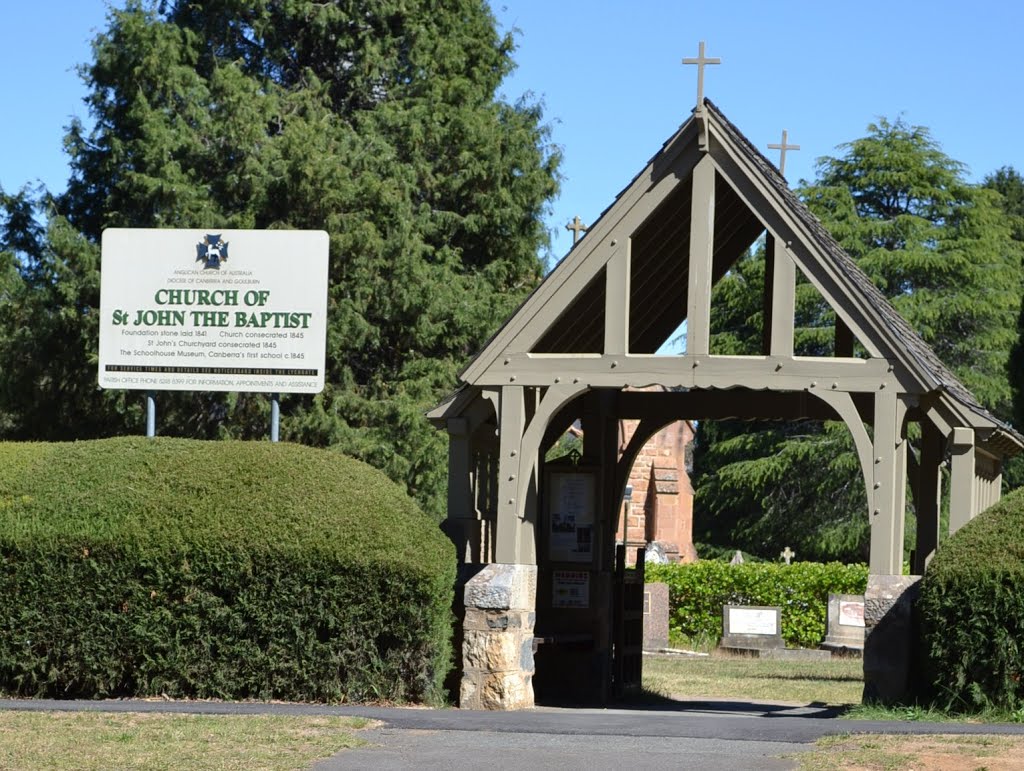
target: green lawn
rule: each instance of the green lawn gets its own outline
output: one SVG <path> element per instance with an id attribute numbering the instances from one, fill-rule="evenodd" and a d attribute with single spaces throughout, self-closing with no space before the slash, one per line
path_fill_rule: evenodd
<path id="1" fill-rule="evenodd" d="M 357 730 L 369 724 L 364 719 L 320 716 L 303 717 L 293 716 L 182 715 L 155 713 L 40 712 L 0 711 L 0 768 L 20 770 L 71 769 L 84 771 L 131 768 L 135 771 L 180 768 L 228 771 L 247 769 L 278 771 L 309 768 L 312 764 L 339 751 L 365 744 L 357 735 Z"/>
<path id="2" fill-rule="evenodd" d="M 785 702 L 799 704 L 816 703 L 837 706 L 860 703 L 863 685 L 862 660 L 857 658 L 833 658 L 829 660 L 804 662 L 772 660 L 717 654 L 704 657 L 646 656 L 644 660 L 644 688 L 662 696 L 681 699 L 704 698 L 722 698 Z"/>

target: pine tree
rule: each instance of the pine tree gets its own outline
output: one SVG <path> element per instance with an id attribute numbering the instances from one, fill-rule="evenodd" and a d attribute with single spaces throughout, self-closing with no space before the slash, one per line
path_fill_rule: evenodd
<path id="1" fill-rule="evenodd" d="M 445 2 L 271 1 L 162 2 L 159 8 L 131 0 L 123 11 L 111 11 L 108 28 L 94 42 L 95 59 L 83 69 L 94 128 L 73 124 L 66 139 L 73 173 L 66 193 L 53 202 L 49 240 L 68 232 L 70 252 L 58 254 L 49 243 L 42 251 L 50 272 L 65 264 L 81 285 L 63 287 L 63 279 L 24 280 L 42 313 L 59 311 L 45 296 L 54 290 L 72 294 L 83 331 L 95 321 L 98 250 L 99 237 L 106 227 L 324 228 L 331 235 L 327 387 L 320 396 L 283 399 L 282 437 L 335 448 L 368 460 L 403 482 L 428 510 L 441 513 L 445 478 L 443 438 L 427 425 L 422 412 L 454 384 L 456 371 L 539 280 L 543 267 L 538 255 L 548 242 L 541 215 L 557 188 L 558 153 L 550 146 L 539 104 L 508 104 L 495 97 L 498 86 L 512 67 L 513 40 L 497 33 L 493 16 L 481 0 Z M 160 394 L 161 432 L 184 435 L 257 437 L 266 433 L 266 400 L 252 395 Z M 5 391 L 25 395 L 57 367 L 87 383 L 95 381 L 95 334 L 82 332 L 53 360 L 32 363 L 40 370 L 7 377 Z M 136 420 L 119 398 L 105 394 L 71 404 L 59 436 L 126 432 Z M 4 404 L 23 439 L 34 435 L 22 399 Z M 86 410 L 103 418 L 87 425 Z M 53 406 L 48 395 L 37 409 Z"/>

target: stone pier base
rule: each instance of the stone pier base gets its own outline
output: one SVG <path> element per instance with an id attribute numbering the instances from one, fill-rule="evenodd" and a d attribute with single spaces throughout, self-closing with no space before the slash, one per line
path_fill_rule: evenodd
<path id="1" fill-rule="evenodd" d="M 534 707 L 533 677 L 534 671 L 533 646 L 535 615 L 537 569 L 535 565 L 509 564 L 488 564 L 467 582 L 464 591 L 465 618 L 463 624 L 462 667 L 459 706 L 466 709 L 512 710 Z"/>
<path id="2" fill-rule="evenodd" d="M 912 607 L 918 593 L 921 576 L 869 575 L 865 596 L 864 685 L 863 699 L 865 703 L 896 704 L 910 695 L 914 635 Z"/>

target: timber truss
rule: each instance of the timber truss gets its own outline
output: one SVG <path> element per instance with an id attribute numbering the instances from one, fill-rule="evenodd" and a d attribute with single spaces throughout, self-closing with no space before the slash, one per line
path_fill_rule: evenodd
<path id="1" fill-rule="evenodd" d="M 449 518 L 446 526 L 467 562 L 534 563 L 540 472 L 544 452 L 574 420 L 584 421 L 585 456 L 601 467 L 600 505 L 608 516 L 618 505 L 635 453 L 652 434 L 674 419 L 820 419 L 844 421 L 859 455 L 871 527 L 870 573 L 901 574 L 906 489 L 909 483 L 919 523 L 914 573 L 920 573 L 938 543 L 941 464 L 951 468 L 951 531 L 999 499 L 1003 458 L 1024 448 L 1023 438 L 986 411 L 940 361 L 795 196 L 774 166 L 706 99 L 461 374 L 462 387 L 431 412 L 430 418 L 450 435 Z M 762 235 L 767 257 L 760 356 L 717 355 L 711 351 L 711 288 Z M 794 356 L 794 310 L 798 274 L 812 284 L 835 314 L 834 339 L 828 356 Z M 619 447 L 611 424 L 618 419 L 642 420 L 630 445 Z M 680 356 L 655 353 L 686 320 L 686 352 Z M 920 424 L 919 452 L 908 452 L 908 426 Z M 614 523 L 597 546 L 607 554 Z"/>

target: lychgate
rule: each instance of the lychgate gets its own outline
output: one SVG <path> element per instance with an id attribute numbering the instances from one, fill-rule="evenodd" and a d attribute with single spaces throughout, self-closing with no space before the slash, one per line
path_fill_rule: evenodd
<path id="1" fill-rule="evenodd" d="M 635 455 L 654 432 L 675 419 L 771 418 L 839 420 L 847 424 L 859 456 L 871 528 L 865 671 L 867 692 L 885 699 L 897 695 L 906 679 L 906 636 L 877 625 L 906 607 L 899 599 L 914 577 L 901 575 L 906 489 L 911 491 L 918 520 L 913 574 L 920 574 L 938 544 L 940 465 L 950 464 L 952 531 L 999 499 L 1002 461 L 1024 447 L 1021 437 L 986 411 L 943 364 L 794 195 L 779 172 L 709 100 L 702 99 L 691 116 L 461 373 L 461 387 L 429 413 L 432 421 L 450 435 L 448 518 L 443 526 L 457 546 L 462 569 L 459 641 L 463 648 L 461 706 L 504 710 L 532 706 L 535 690 L 570 700 L 605 700 L 635 683 L 640 671 L 621 657 L 632 650 L 622 631 L 636 610 L 623 600 L 635 578 L 616 562 L 615 535 L 623 491 Z M 762 236 L 767 254 L 762 351 L 754 356 L 713 355 L 710 349 L 711 287 Z M 814 286 L 835 313 L 834 356 L 794 356 L 794 295 L 798 273 Z M 576 421 L 582 427 L 583 449 L 577 463 L 547 464 L 544 453 Z M 686 353 L 662 356 L 656 353 L 685 319 Z M 630 442 L 621 447 L 616 422 L 625 418 L 641 421 Z M 921 433 L 919 458 L 908 452 L 908 429 L 916 423 Z"/>

